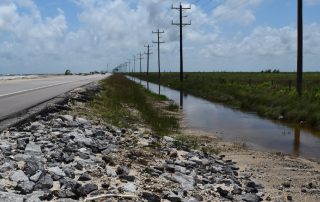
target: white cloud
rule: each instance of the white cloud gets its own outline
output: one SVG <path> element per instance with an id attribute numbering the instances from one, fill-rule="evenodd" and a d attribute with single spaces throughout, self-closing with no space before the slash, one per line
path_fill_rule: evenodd
<path id="1" fill-rule="evenodd" d="M 213 15 L 214 19 L 218 19 L 218 21 L 233 21 L 239 23 L 243 25 L 247 25 L 256 20 L 253 8 L 259 5 L 262 1 L 263 0 L 226 0 L 224 3 L 216 7 L 213 11 Z"/>
<path id="2" fill-rule="evenodd" d="M 306 0 L 307 5 L 319 5 L 320 4 L 320 0 Z"/>
<path id="3" fill-rule="evenodd" d="M 162 66 L 167 70 L 176 70 L 179 63 L 179 37 L 178 26 L 171 26 L 171 20 L 178 21 L 178 11 L 170 9 L 170 2 L 161 0 L 144 0 L 136 1 L 114 0 L 73 0 L 79 8 L 78 18 L 79 22 L 78 29 L 69 30 L 65 14 L 61 9 L 57 9 L 56 15 L 52 17 L 46 17 L 32 0 L 5 0 L 0 5 L 0 67 L 8 72 L 63 72 L 67 68 L 77 71 L 89 71 L 101 67 L 116 65 L 129 59 L 133 55 L 145 50 L 144 44 L 151 43 L 155 36 L 151 32 L 159 27 L 166 32 L 162 39 L 167 42 L 162 45 Z M 185 57 L 186 70 L 196 70 L 200 65 L 203 70 L 221 69 L 234 70 L 240 65 L 255 69 L 261 65 L 274 65 L 295 66 L 296 32 L 294 26 L 287 26 L 280 28 L 264 26 L 257 27 L 247 34 L 231 37 L 224 36 L 219 27 L 222 22 L 228 21 L 247 25 L 255 21 L 254 8 L 260 4 L 262 0 L 227 0 L 209 14 L 205 13 L 200 7 L 192 5 L 192 9 L 188 11 L 186 21 L 192 18 L 192 25 L 184 27 Z M 306 64 L 310 66 L 316 66 L 320 51 L 320 24 L 314 23 L 305 26 L 305 42 Z M 154 46 L 151 61 L 152 70 L 156 70 L 156 46 Z M 23 8 L 27 12 L 20 13 L 19 8 Z M 145 67 L 145 60 L 142 65 Z"/>
<path id="4" fill-rule="evenodd" d="M 16 12 L 16 6 L 13 4 L 1 5 L 0 3 L 0 30 L 9 31 L 10 31 L 10 25 L 14 24 L 18 18 L 18 14 Z"/>

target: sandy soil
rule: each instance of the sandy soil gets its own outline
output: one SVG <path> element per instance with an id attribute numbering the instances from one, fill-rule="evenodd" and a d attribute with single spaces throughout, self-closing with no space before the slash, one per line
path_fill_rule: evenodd
<path id="1" fill-rule="evenodd" d="M 214 134 L 204 133 L 206 132 L 186 129 L 181 133 L 189 135 L 197 135 L 202 140 L 203 144 L 211 144 L 211 146 L 216 147 L 221 153 L 227 157 L 224 158 L 230 159 L 236 162 L 240 168 L 239 172 L 239 176 L 246 176 L 248 175 L 257 182 L 262 183 L 265 188 L 265 192 L 263 199 L 267 201 L 289 201 L 292 197 L 292 201 L 307 202 L 315 202 L 320 201 L 320 163 L 303 158 L 286 155 L 280 153 L 264 152 L 251 150 L 238 143 L 226 142 L 223 141 Z"/>

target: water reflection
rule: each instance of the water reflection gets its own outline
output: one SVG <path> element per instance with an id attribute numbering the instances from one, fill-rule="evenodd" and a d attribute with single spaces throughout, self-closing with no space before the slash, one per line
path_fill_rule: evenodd
<path id="1" fill-rule="evenodd" d="M 180 108 L 183 109 L 183 99 L 184 101 L 183 95 L 183 91 L 180 91 Z"/>
<path id="2" fill-rule="evenodd" d="M 300 154 L 300 135 L 301 131 L 300 127 L 296 126 L 298 127 L 295 127 L 294 132 L 294 138 L 293 147 L 293 151 L 294 155 L 299 156 Z"/>
<path id="3" fill-rule="evenodd" d="M 197 129 L 216 134 L 228 141 L 238 141 L 246 143 L 247 146 L 261 150 L 268 151 L 278 151 L 298 156 L 313 157 L 320 159 L 320 135 L 319 131 L 309 130 L 304 129 L 299 126 L 292 126 L 262 118 L 253 113 L 245 113 L 236 109 L 232 109 L 223 105 L 189 95 L 182 91 L 178 91 L 153 83 L 142 81 L 142 85 L 154 92 L 164 95 L 178 103 L 183 111 L 183 123 L 189 128 Z"/>

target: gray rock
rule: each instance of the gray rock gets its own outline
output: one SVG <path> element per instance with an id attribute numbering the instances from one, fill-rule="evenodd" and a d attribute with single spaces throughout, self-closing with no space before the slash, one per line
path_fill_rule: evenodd
<path id="1" fill-rule="evenodd" d="M 69 115 L 60 115 L 59 118 L 60 118 L 64 121 L 71 122 L 73 122 L 73 116 Z"/>
<path id="2" fill-rule="evenodd" d="M 171 202 L 181 202 L 182 200 L 183 199 L 179 196 L 171 192 L 170 194 L 165 197 Z"/>
<path id="3" fill-rule="evenodd" d="M 74 167 L 78 170 L 81 170 L 82 172 L 83 168 L 83 164 L 82 163 L 78 161 Z"/>
<path id="4" fill-rule="evenodd" d="M 109 166 L 106 166 L 106 173 L 108 177 L 116 177 L 117 175 L 116 171 L 114 171 L 116 170 Z"/>
<path id="5" fill-rule="evenodd" d="M 91 180 L 91 176 L 87 173 L 84 173 L 79 176 L 78 181 L 90 181 Z"/>
<path id="6" fill-rule="evenodd" d="M 42 176 L 39 180 L 35 186 L 35 189 L 38 190 L 47 189 L 51 189 L 53 186 L 53 179 L 49 176 L 51 175 L 45 174 L 47 175 Z"/>
<path id="7" fill-rule="evenodd" d="M 175 170 L 175 165 L 171 164 L 164 164 L 165 170 L 171 173 L 175 173 L 176 169 Z"/>
<path id="8" fill-rule="evenodd" d="M 131 192 L 132 193 L 136 192 L 136 185 L 134 184 L 135 183 L 129 182 L 125 184 L 124 183 L 123 190 L 126 192 Z"/>
<path id="9" fill-rule="evenodd" d="M 14 170 L 17 166 L 16 162 L 9 159 L 5 159 L 4 161 L 3 159 L 3 163 L 0 167 L 0 172 L 2 173 L 12 170 Z"/>
<path id="10" fill-rule="evenodd" d="M 142 192 L 142 198 L 148 201 L 149 202 L 161 202 L 161 198 L 157 195 L 152 193 L 146 192 Z"/>
<path id="11" fill-rule="evenodd" d="M 17 161 L 26 161 L 31 158 L 31 156 L 26 154 L 19 154 L 21 153 L 17 154 L 14 156 L 14 159 Z"/>
<path id="12" fill-rule="evenodd" d="M 67 175 L 62 171 L 64 170 L 62 170 L 58 167 L 52 167 L 48 168 L 48 170 L 49 172 L 62 177 L 65 177 Z"/>
<path id="13" fill-rule="evenodd" d="M 33 142 L 28 142 L 30 143 L 26 146 L 25 150 L 25 154 L 31 155 L 33 156 L 37 156 L 42 155 L 41 146 L 36 144 Z"/>
<path id="14" fill-rule="evenodd" d="M 24 150 L 26 146 L 29 141 L 29 139 L 27 138 L 19 138 L 21 139 L 17 139 L 17 149 L 19 149 Z"/>
<path id="15" fill-rule="evenodd" d="M 75 173 L 73 169 L 71 168 L 70 168 L 66 167 L 68 168 L 63 168 L 63 170 L 67 177 L 71 178 L 72 179 L 76 178 L 75 177 Z"/>
<path id="16" fill-rule="evenodd" d="M 28 194 L 26 197 L 26 202 L 40 202 L 44 200 L 49 200 L 49 202 L 52 198 L 53 197 L 52 194 L 50 196 L 51 191 L 47 190 L 45 191 L 35 191 L 31 193 L 33 194 Z"/>
<path id="17" fill-rule="evenodd" d="M 59 198 L 75 198 L 76 196 L 76 194 L 70 190 L 66 189 L 68 190 L 56 190 L 54 191 L 54 195 Z"/>
<path id="18" fill-rule="evenodd" d="M 33 189 L 34 189 L 35 183 L 31 181 L 22 181 L 24 182 L 19 182 L 16 187 L 15 189 L 18 191 L 20 191 L 21 194 L 28 194 L 32 193 Z"/>
<path id="19" fill-rule="evenodd" d="M 117 167 L 116 173 L 119 175 L 128 175 L 129 173 L 129 171 L 127 167 L 123 166 L 118 166 L 120 167 Z"/>
<path id="20" fill-rule="evenodd" d="M 31 159 L 28 159 L 25 165 L 24 171 L 28 176 L 32 176 L 32 175 L 36 174 L 36 172 L 40 170 L 44 170 L 44 167 L 42 163 L 38 160 L 32 157 Z"/>
<path id="21" fill-rule="evenodd" d="M 220 187 L 217 187 L 217 192 L 223 197 L 227 197 L 229 193 L 229 191 L 225 190 Z"/>
<path id="22" fill-rule="evenodd" d="M 82 125 L 90 125 L 90 122 L 87 120 L 83 118 L 76 118 L 76 121 Z"/>
<path id="23" fill-rule="evenodd" d="M 23 202 L 25 201 L 24 196 L 8 192 L 0 192 L 0 201 L 3 202 Z"/>
<path id="24" fill-rule="evenodd" d="M 12 146 L 6 143 L 2 143 L 0 146 L 1 151 L 4 153 L 5 153 L 12 150 Z"/>
<path id="25" fill-rule="evenodd" d="M 30 124 L 32 125 L 29 126 L 29 129 L 33 131 L 36 130 L 44 129 L 45 127 L 42 123 L 38 122 L 34 122 Z"/>
<path id="26" fill-rule="evenodd" d="M 28 178 L 23 171 L 19 170 L 17 171 L 16 171 L 10 176 L 10 180 L 16 182 L 28 181 L 29 180 Z"/>
<path id="27" fill-rule="evenodd" d="M 247 182 L 246 186 L 251 188 L 255 188 L 256 186 L 255 182 L 251 181 Z"/>
<path id="28" fill-rule="evenodd" d="M 250 202 L 258 202 L 263 200 L 258 196 L 254 194 L 245 194 L 242 198 L 243 201 Z"/>
<path id="29" fill-rule="evenodd" d="M 203 201 L 204 199 L 202 195 L 200 194 L 194 194 L 193 197 L 194 198 L 190 200 L 189 198 L 188 202 L 193 201 Z"/>
<path id="30" fill-rule="evenodd" d="M 85 196 L 94 191 L 98 190 L 98 186 L 94 184 L 90 183 L 91 184 L 86 184 L 78 189 L 78 191 L 81 196 Z"/>
<path id="31" fill-rule="evenodd" d="M 164 136 L 163 138 L 167 143 L 171 143 L 175 141 L 175 139 L 173 139 L 173 138 L 168 136 Z"/>
<path id="32" fill-rule="evenodd" d="M 82 185 L 74 180 L 66 178 L 63 178 L 59 180 L 60 184 L 60 188 L 63 189 L 68 189 L 75 193 L 78 193 L 78 191 L 77 191 L 81 186 Z"/>
<path id="33" fill-rule="evenodd" d="M 37 182 L 40 178 L 41 177 L 43 172 L 39 170 L 35 173 L 35 174 L 30 177 L 30 180 L 34 182 Z"/>
<path id="34" fill-rule="evenodd" d="M 62 156 L 63 160 L 66 164 L 68 164 L 74 161 L 74 156 L 73 155 L 69 155 L 66 153 L 65 152 Z"/>
<path id="35" fill-rule="evenodd" d="M 193 190 L 194 188 L 195 182 L 194 177 L 182 174 L 183 173 L 179 173 L 171 174 L 165 173 L 163 176 L 167 179 L 172 181 L 175 182 L 179 183 L 183 189 L 188 191 L 189 190 Z"/>
<path id="36" fill-rule="evenodd" d="M 131 175 L 121 175 L 120 177 L 121 179 L 125 179 L 125 180 L 133 182 L 135 180 L 135 176 Z"/>

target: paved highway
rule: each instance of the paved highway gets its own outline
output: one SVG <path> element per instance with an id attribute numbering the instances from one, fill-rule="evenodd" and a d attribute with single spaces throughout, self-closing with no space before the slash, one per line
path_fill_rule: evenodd
<path id="1" fill-rule="evenodd" d="M 90 75 L 88 76 L 53 76 L 43 77 L 31 79 L 26 79 L 8 80 L 0 81 L 0 120 L 2 120 L 9 116 L 48 100 L 76 88 L 95 81 L 105 78 L 110 75 Z"/>

